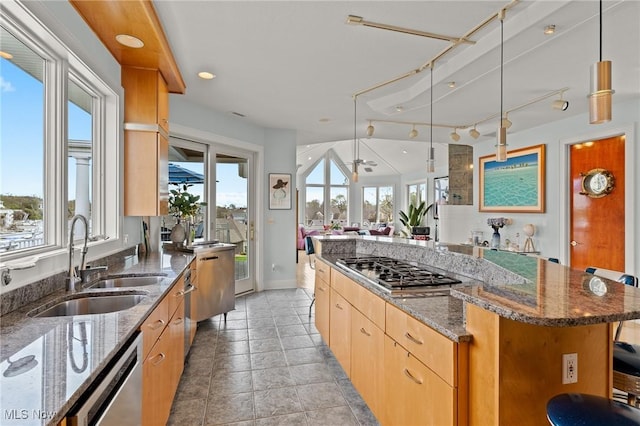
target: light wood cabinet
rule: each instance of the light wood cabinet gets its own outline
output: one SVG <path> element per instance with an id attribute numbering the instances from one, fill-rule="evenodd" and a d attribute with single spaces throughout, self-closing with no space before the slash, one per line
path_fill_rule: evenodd
<path id="1" fill-rule="evenodd" d="M 141 326 L 143 337 L 143 375 L 142 392 L 143 414 L 142 425 L 153 425 L 166 424 L 184 366 L 185 322 L 185 309 L 182 290 L 185 284 L 181 276 L 159 304 Z"/>
<path id="2" fill-rule="evenodd" d="M 334 355 L 343 368 L 347 376 L 351 376 L 351 305 L 339 294 L 331 287 L 330 294 L 330 336 L 329 345 Z"/>
<path id="3" fill-rule="evenodd" d="M 162 75 L 158 70 L 132 67 L 122 67 L 121 81 L 122 85 L 125 90 L 125 104 L 124 119 L 125 123 L 156 125 L 168 133 L 169 107 L 169 101 L 167 85 Z"/>
<path id="4" fill-rule="evenodd" d="M 129 67 L 123 67 L 121 79 L 125 94 L 124 180 L 124 214 L 128 216 L 159 216 L 168 214 L 168 128 L 169 106 L 167 85 L 158 70 Z"/>
<path id="5" fill-rule="evenodd" d="M 329 284 L 330 276 L 330 267 L 321 261 L 316 261 L 315 286 L 314 292 L 315 296 L 315 325 L 326 344 L 330 344 L 330 288 Z"/>
<path id="6" fill-rule="evenodd" d="M 191 303 L 189 304 L 190 312 L 185 311 L 185 315 L 189 323 L 189 334 L 190 332 L 189 344 L 192 345 L 197 331 L 197 321 L 194 319 L 197 318 L 197 305 L 193 299 L 195 296 L 195 290 L 190 295 Z M 190 264 L 190 270 L 191 274 L 190 279 L 191 285 L 197 288 L 198 284 L 198 278 L 195 258 Z"/>
<path id="7" fill-rule="evenodd" d="M 384 332 L 379 328 L 368 318 L 356 309 L 351 310 L 351 381 L 376 417 L 380 420 L 385 403 L 382 397 L 384 382 Z"/>
<path id="8" fill-rule="evenodd" d="M 385 373 L 384 394 L 384 411 L 381 422 L 386 425 L 437 425 L 441 426 L 457 424 L 456 390 L 418 360 L 402 346 L 388 336 L 385 336 L 384 349 L 384 369 Z"/>

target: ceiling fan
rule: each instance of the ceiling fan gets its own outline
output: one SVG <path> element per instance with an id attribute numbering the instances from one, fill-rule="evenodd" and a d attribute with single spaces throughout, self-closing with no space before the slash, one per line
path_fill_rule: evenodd
<path id="1" fill-rule="evenodd" d="M 363 166 L 363 169 L 367 172 L 371 172 L 374 170 L 370 167 L 374 167 L 378 165 L 378 163 L 372 160 L 357 159 L 353 162 L 349 162 L 345 164 L 348 165 L 353 165 L 354 163 L 358 165 L 359 166 Z"/>

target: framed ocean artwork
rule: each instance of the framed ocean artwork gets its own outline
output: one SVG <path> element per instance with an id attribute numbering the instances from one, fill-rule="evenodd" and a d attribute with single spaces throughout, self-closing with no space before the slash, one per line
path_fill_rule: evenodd
<path id="1" fill-rule="evenodd" d="M 545 144 L 508 151 L 507 162 L 497 162 L 495 154 L 479 158 L 479 211 L 488 212 L 508 212 L 545 213 Z"/>

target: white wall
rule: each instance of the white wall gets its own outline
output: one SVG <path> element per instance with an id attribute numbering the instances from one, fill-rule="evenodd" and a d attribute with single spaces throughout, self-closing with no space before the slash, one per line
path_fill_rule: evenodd
<path id="1" fill-rule="evenodd" d="M 546 144 L 546 212 L 542 214 L 478 213 L 478 171 L 474 169 L 474 209 L 466 209 L 461 213 L 455 210 L 457 206 L 450 206 L 449 210 L 453 211 L 457 230 L 452 237 L 458 243 L 461 235 L 469 236 L 470 231 L 477 229 L 484 231 L 486 237 L 491 235 L 491 229 L 486 223 L 486 218 L 503 216 L 514 218 L 514 224 L 501 230 L 502 238 L 514 239 L 516 231 L 522 233 L 523 224 L 532 223 L 538 228 L 534 239 L 536 248 L 546 257 L 558 257 L 563 264 L 568 264 L 568 156 L 567 152 L 568 144 L 591 140 L 624 133 L 627 135 L 626 148 L 626 214 L 627 222 L 625 226 L 627 233 L 626 256 L 626 272 L 638 275 L 640 271 L 640 215 L 640 198 L 637 194 L 639 187 L 637 166 L 640 162 L 640 136 L 637 131 L 640 120 L 640 101 L 614 105 L 612 122 L 600 125 L 589 125 L 586 113 L 525 131 L 508 133 L 509 150 L 540 144 Z M 478 165 L 478 157 L 493 154 L 495 149 L 493 139 L 474 144 L 474 164 Z"/>

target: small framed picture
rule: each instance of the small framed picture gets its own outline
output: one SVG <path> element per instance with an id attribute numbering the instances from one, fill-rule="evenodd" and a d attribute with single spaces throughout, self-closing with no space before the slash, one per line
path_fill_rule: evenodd
<path id="1" fill-rule="evenodd" d="M 269 176 L 269 210 L 288 210 L 292 208 L 291 185 L 291 174 L 281 174 L 271 173 Z"/>

